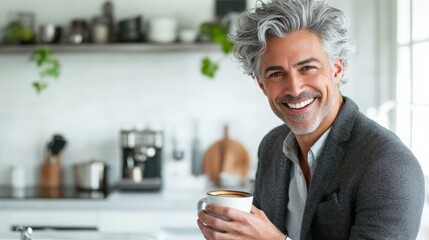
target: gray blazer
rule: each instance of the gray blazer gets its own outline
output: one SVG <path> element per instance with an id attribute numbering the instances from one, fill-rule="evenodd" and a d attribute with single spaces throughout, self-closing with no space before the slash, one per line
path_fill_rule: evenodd
<path id="1" fill-rule="evenodd" d="M 399 139 L 396 135 L 382 127 L 359 112 L 358 106 L 350 99 L 344 97 L 345 102 L 336 119 L 327 138 L 319 158 L 309 189 L 302 222 L 301 239 L 309 240 L 327 239 L 331 240 L 342 239 L 395 239 L 402 240 L 415 239 L 418 233 L 424 201 L 424 177 L 420 166 L 414 155 Z M 282 153 L 282 144 L 290 129 L 283 124 L 269 132 L 262 141 L 258 153 L 259 159 L 255 185 L 254 204 L 265 212 L 268 217 L 282 232 L 287 233 L 285 222 L 288 200 L 289 175 L 292 162 Z"/>

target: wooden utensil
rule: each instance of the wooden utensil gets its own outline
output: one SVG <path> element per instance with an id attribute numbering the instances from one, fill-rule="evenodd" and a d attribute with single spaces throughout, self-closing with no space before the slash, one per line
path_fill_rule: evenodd
<path id="1" fill-rule="evenodd" d="M 205 153 L 203 159 L 203 170 L 208 176 L 216 185 L 220 185 L 220 173 L 225 172 L 235 174 L 241 175 L 241 183 L 243 183 L 246 176 L 247 176 L 250 166 L 250 161 L 249 156 L 245 148 L 240 143 L 229 138 L 228 129 L 229 131 L 227 124 L 224 127 L 224 134 L 223 139 L 220 140 L 211 145 Z"/>

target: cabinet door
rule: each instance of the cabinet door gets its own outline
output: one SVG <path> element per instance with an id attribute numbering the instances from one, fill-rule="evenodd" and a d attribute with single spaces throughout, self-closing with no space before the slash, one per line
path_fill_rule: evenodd
<path id="1" fill-rule="evenodd" d="M 116 211 L 101 211 L 99 214 L 99 230 L 102 232 L 128 232 L 133 233 L 137 232 L 150 233 L 156 233 L 166 229 L 192 229 L 198 230 L 196 222 L 197 217 L 195 211 L 128 211 L 118 210 Z"/>
<path id="2" fill-rule="evenodd" d="M 21 225 L 35 228 L 35 230 L 41 229 L 68 230 L 80 230 L 84 229 L 91 230 L 97 230 L 97 216 L 95 211 L 71 210 L 2 210 L 0 213 L 1 216 L 0 221 L 0 232 L 4 232 L 11 231 L 11 227 Z"/>

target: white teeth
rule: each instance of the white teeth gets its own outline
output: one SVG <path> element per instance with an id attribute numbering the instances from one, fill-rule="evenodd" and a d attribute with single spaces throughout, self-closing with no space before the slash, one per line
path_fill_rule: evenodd
<path id="1" fill-rule="evenodd" d="M 312 103 L 315 99 L 316 98 L 310 98 L 312 99 L 308 99 L 299 103 L 289 103 L 287 104 L 290 108 L 295 109 L 299 109 L 304 107 Z"/>

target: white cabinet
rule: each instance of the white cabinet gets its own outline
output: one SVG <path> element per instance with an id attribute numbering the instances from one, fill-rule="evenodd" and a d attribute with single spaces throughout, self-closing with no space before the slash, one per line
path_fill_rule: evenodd
<path id="1" fill-rule="evenodd" d="M 197 217 L 196 212 L 180 210 L 168 211 L 129 211 L 118 210 L 116 211 L 99 211 L 99 222 L 98 227 L 101 232 L 128 232 L 132 233 L 139 232 L 158 232 L 165 229 L 184 229 L 191 230 L 193 229 L 198 230 L 196 222 Z"/>
<path id="2" fill-rule="evenodd" d="M 200 240 L 201 236 L 196 222 L 197 216 L 196 201 L 204 194 L 205 190 L 186 190 L 171 189 L 161 192 L 154 193 L 112 192 L 105 200 L 54 200 L 32 199 L 19 201 L 13 200 L 0 200 L 0 233 L 10 231 L 12 227 L 21 225 L 38 228 L 52 228 L 58 230 L 92 230 L 101 233 L 147 233 L 154 234 L 163 233 L 172 235 L 181 234 L 187 237 L 191 234 L 196 235 Z"/>
<path id="3" fill-rule="evenodd" d="M 118 232 L 122 233 L 126 232 L 130 233 L 139 232 L 158 232 L 164 229 L 193 229 L 197 230 L 196 219 L 196 212 L 184 210 L 165 211 L 161 210 L 92 210 L 4 210 L 0 210 L 0 232 L 5 232 L 10 231 L 12 227 L 21 225 L 28 226 L 38 229 L 73 230 L 90 230 L 113 233 Z"/>

